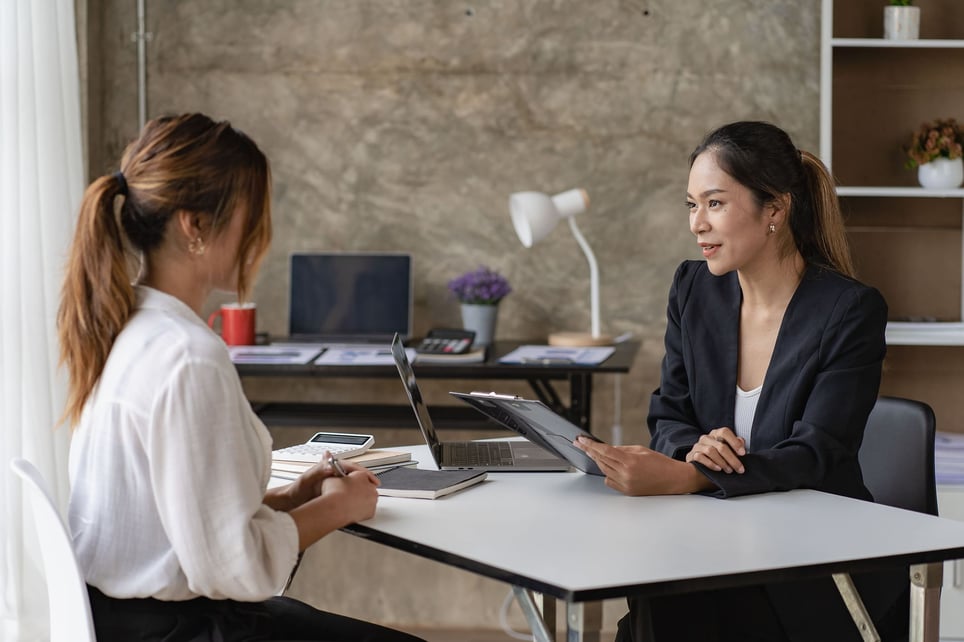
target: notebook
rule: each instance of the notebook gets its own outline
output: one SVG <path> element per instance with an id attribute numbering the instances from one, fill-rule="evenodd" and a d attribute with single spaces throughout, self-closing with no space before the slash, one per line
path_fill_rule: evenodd
<path id="1" fill-rule="evenodd" d="M 381 484 L 376 491 L 382 496 L 432 499 L 439 498 L 484 481 L 487 475 L 486 471 L 472 470 L 432 470 L 399 467 L 378 473 Z"/>
<path id="2" fill-rule="evenodd" d="M 410 254 L 378 252 L 313 252 L 292 254 L 290 261 L 289 334 L 291 341 L 321 343 L 327 345 L 381 344 L 387 347 L 396 333 L 405 338 L 411 337 L 413 302 L 412 260 Z"/>
<path id="3" fill-rule="evenodd" d="M 413 370 L 400 337 L 396 334 L 391 347 L 394 360 L 424 439 L 438 467 L 443 470 L 472 469 L 500 472 L 567 471 L 571 468 L 567 462 L 539 446 L 527 441 L 476 441 L 440 442 L 417 383 Z"/>

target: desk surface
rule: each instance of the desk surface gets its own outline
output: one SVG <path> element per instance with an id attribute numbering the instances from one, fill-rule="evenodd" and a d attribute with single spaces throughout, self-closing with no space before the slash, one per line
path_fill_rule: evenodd
<path id="1" fill-rule="evenodd" d="M 595 365 L 561 364 L 500 364 L 497 360 L 520 345 L 531 343 L 538 345 L 539 341 L 517 341 L 495 341 L 489 349 L 486 360 L 480 363 L 420 364 L 416 361 L 413 366 L 419 377 L 434 378 L 525 379 L 529 378 L 552 379 L 564 379 L 574 374 L 628 373 L 632 365 L 640 345 L 638 341 L 626 341 L 615 345 L 615 352 L 601 364 Z M 240 376 L 256 376 L 387 377 L 392 378 L 398 376 L 394 365 L 320 365 L 236 364 Z"/>
<path id="2" fill-rule="evenodd" d="M 473 487 L 436 501 L 381 497 L 375 518 L 344 530 L 380 543 L 571 602 L 607 599 L 634 594 L 659 594 L 819 576 L 964 557 L 964 523 L 808 490 L 774 493 L 722 500 L 698 496 L 628 498 L 606 487 L 602 478 L 575 473 L 500 473 Z M 409 448 L 424 468 L 431 459 L 424 446 Z"/>

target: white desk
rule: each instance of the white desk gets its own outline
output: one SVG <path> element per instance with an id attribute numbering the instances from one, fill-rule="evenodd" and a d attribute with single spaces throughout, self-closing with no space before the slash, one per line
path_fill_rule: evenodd
<path id="1" fill-rule="evenodd" d="M 344 529 L 352 534 L 514 585 L 518 598 L 526 588 L 567 602 L 570 639 L 580 639 L 582 603 L 631 595 L 654 595 L 865 571 L 900 565 L 932 563 L 964 556 L 964 523 L 808 490 L 766 494 L 723 500 L 694 496 L 628 498 L 606 487 L 601 478 L 575 473 L 490 473 L 488 481 L 437 501 L 381 497 L 375 518 Z M 425 446 L 410 448 L 421 467 L 433 467 Z M 715 539 L 730 543 L 725 554 L 707 542 L 710 531 Z"/>

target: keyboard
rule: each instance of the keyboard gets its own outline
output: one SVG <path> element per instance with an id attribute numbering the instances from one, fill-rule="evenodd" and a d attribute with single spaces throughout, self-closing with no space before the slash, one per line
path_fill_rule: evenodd
<path id="1" fill-rule="evenodd" d="M 449 466 L 466 466 L 477 467 L 500 466 L 512 466 L 514 462 L 509 444 L 505 442 L 457 442 L 443 445 L 443 462 Z"/>

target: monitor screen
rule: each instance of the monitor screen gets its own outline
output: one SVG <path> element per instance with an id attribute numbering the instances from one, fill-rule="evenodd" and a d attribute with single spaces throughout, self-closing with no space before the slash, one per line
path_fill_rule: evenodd
<path id="1" fill-rule="evenodd" d="M 412 317 L 412 272 L 410 255 L 397 253 L 298 253 L 291 256 L 289 334 L 293 337 L 312 337 L 350 340 L 383 339 L 388 343 L 396 332 L 406 338 L 410 336 Z"/>

